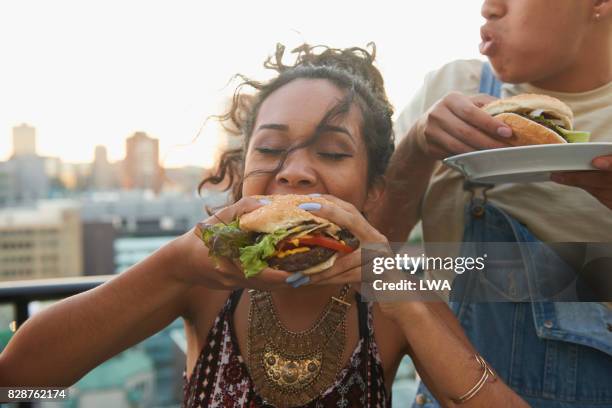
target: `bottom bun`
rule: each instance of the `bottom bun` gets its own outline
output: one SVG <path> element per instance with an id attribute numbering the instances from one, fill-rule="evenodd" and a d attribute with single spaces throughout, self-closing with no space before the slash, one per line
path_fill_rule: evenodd
<path id="1" fill-rule="evenodd" d="M 502 139 L 511 145 L 516 146 L 543 144 L 553 144 L 568 143 L 565 139 L 552 130 L 536 122 L 514 113 L 501 113 L 494 118 L 499 119 L 508 125 L 513 130 L 513 136 L 509 138 Z"/>
<path id="2" fill-rule="evenodd" d="M 334 264 L 338 254 L 336 252 L 335 254 L 325 261 L 317 265 L 315 265 L 304 270 L 298 272 L 303 274 L 304 275 L 311 275 L 325 270 L 329 268 Z"/>

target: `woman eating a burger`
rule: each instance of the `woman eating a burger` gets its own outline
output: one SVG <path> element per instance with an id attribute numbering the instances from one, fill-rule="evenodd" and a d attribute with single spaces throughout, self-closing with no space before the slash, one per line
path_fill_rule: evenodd
<path id="1" fill-rule="evenodd" d="M 249 98 L 237 91 L 228 118 L 242 141 L 242 147 L 223 154 L 216 175 L 203 181 L 203 186 L 229 182 L 234 203 L 210 216 L 198 230 L 186 233 L 122 274 L 93 290 L 66 299 L 33 316 L 17 332 L 0 357 L 0 385 L 69 386 L 96 366 L 163 328 L 179 316 L 184 319 L 188 345 L 185 374 L 184 407 L 260 407 L 269 406 L 342 407 L 390 407 L 392 383 L 403 355 L 411 356 L 426 384 L 445 406 L 525 406 L 524 402 L 506 386 L 469 344 L 450 311 L 431 310 L 426 302 L 366 303 L 349 283 L 360 281 L 361 245 L 368 242 L 387 246 L 387 239 L 367 222 L 368 214 L 384 192 L 383 176 L 394 147 L 390 107 L 379 71 L 373 66 L 374 54 L 358 48 L 345 49 L 299 47 L 294 65 L 283 64 L 284 47 L 279 46 L 275 56 L 265 63 L 277 75 L 267 82 L 245 81 L 257 91 Z M 314 286 L 311 276 L 332 277 Z"/>

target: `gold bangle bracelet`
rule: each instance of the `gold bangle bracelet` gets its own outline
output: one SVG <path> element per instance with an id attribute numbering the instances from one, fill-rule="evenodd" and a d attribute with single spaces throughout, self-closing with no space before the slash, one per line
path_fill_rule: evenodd
<path id="1" fill-rule="evenodd" d="M 475 396 L 484 386 L 489 378 L 490 377 L 495 377 L 495 373 L 491 369 L 484 359 L 479 355 L 475 355 L 476 360 L 477 360 L 483 369 L 482 375 L 476 384 L 468 391 L 460 397 L 452 400 L 455 404 L 461 404 L 466 402 Z"/>

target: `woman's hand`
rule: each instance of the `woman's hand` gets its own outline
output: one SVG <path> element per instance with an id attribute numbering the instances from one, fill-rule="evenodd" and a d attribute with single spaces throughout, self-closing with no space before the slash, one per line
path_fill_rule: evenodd
<path id="1" fill-rule="evenodd" d="M 333 266 L 325 271 L 308 276 L 307 283 L 316 284 L 326 284 L 356 283 L 362 281 L 362 266 L 368 261 L 364 259 L 362 247 L 364 243 L 371 244 L 377 244 L 377 247 L 388 248 L 388 240 L 368 222 L 355 206 L 334 196 L 328 195 L 321 196 L 337 205 L 322 205 L 313 202 L 300 205 L 300 207 L 309 211 L 316 215 L 326 219 L 350 231 L 360 242 L 360 247 L 351 253 L 339 256 Z M 304 279 L 301 274 L 293 274 L 288 282 L 293 283 Z"/>
<path id="2" fill-rule="evenodd" d="M 612 210 L 612 155 L 596 157 L 593 161 L 593 165 L 601 170 L 571 172 L 553 173 L 552 180 L 558 183 L 581 188 L 588 192 L 597 199 L 604 205 Z"/>
<path id="3" fill-rule="evenodd" d="M 242 269 L 237 261 L 221 257 L 213 258 L 209 256 L 209 250 L 202 241 L 195 233 L 195 229 L 192 229 L 177 240 L 177 275 L 179 279 L 191 285 L 198 284 L 214 289 L 225 289 L 229 290 L 239 288 L 274 289 L 274 288 L 286 287 L 286 278 L 290 276 L 288 272 L 267 268 L 260 272 L 256 277 L 246 278 Z M 203 222 L 207 224 L 229 223 L 235 219 L 264 205 L 265 204 L 252 197 L 245 197 L 237 202 L 220 210 Z"/>
<path id="4" fill-rule="evenodd" d="M 331 195 L 323 195 L 324 198 L 336 204 L 335 206 L 320 206 L 308 203 L 304 208 L 316 215 L 326 219 L 348 230 L 361 242 L 358 249 L 348 254 L 339 257 L 331 268 L 316 274 L 310 275 L 307 279 L 297 274 L 297 278 L 292 275 L 291 282 L 306 279 L 308 284 L 319 284 L 324 285 L 333 284 L 369 282 L 374 276 L 387 282 L 398 282 L 403 279 L 418 279 L 411 275 L 407 275 L 396 269 L 385 270 L 384 275 L 374 275 L 371 269 L 371 261 L 374 256 L 394 256 L 387 239 L 370 224 L 355 206 Z M 419 298 L 418 294 L 411 298 L 408 294 L 403 301 L 392 301 L 378 300 L 378 307 L 391 320 L 405 319 L 406 313 L 417 306 Z M 364 244 L 371 247 L 368 249 L 363 249 Z M 359 285 L 355 288 L 359 291 Z"/>
<path id="5" fill-rule="evenodd" d="M 416 123 L 416 143 L 420 150 L 432 159 L 440 160 L 453 155 L 479 150 L 506 147 L 510 146 L 503 139 L 512 136 L 512 130 L 503 122 L 494 118 L 479 108 L 496 99 L 487 95 L 478 95 L 470 97 L 454 92 L 448 94 L 429 109 Z"/>

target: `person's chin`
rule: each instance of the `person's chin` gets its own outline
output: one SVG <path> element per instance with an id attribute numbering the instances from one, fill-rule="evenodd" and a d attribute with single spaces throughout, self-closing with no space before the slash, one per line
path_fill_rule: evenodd
<path id="1" fill-rule="evenodd" d="M 489 60 L 495 72 L 496 76 L 501 82 L 506 83 L 516 84 L 520 83 L 531 82 L 533 78 L 530 78 L 529 74 L 525 71 L 524 66 L 516 65 L 508 61 L 518 61 L 513 57 L 509 57 L 498 55 L 493 57 L 489 57 Z"/>

